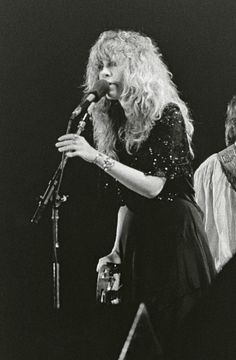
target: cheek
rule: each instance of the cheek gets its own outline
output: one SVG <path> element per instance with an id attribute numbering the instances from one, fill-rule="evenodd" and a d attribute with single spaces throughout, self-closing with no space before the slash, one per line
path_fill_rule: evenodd
<path id="1" fill-rule="evenodd" d="M 118 81 L 121 83 L 123 82 L 123 71 L 121 70 L 117 72 L 117 76 L 116 76 Z"/>
<path id="2" fill-rule="evenodd" d="M 120 94 L 123 90 L 124 86 L 124 78 L 123 74 L 124 73 L 120 74 L 119 80 L 117 84 L 117 90 Z"/>
<path id="3" fill-rule="evenodd" d="M 117 87 L 116 88 L 117 94 L 121 95 L 120 94 L 122 93 L 123 89 L 123 83 L 121 80 L 118 84 L 117 82 Z"/>

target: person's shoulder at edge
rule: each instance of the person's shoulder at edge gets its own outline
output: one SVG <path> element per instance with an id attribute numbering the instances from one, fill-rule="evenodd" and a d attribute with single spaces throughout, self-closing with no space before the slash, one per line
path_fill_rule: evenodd
<path id="1" fill-rule="evenodd" d="M 182 124 L 180 123 L 184 123 L 184 119 L 180 108 L 178 104 L 173 102 L 168 102 L 164 107 L 162 111 L 161 118 L 160 116 L 159 123 L 160 123 L 171 126 L 171 127 L 175 125 L 177 123 Z"/>
<path id="2" fill-rule="evenodd" d="M 195 175 L 202 171 L 207 169 L 208 168 L 212 167 L 212 169 L 215 165 L 215 164 L 219 162 L 219 160 L 217 154 L 218 153 L 215 153 L 211 155 L 202 162 L 198 167 L 195 172 Z"/>
<path id="3" fill-rule="evenodd" d="M 177 103 L 171 102 L 167 103 L 164 107 L 162 112 L 162 116 L 168 115 L 172 115 L 176 113 L 181 114 L 181 111 Z"/>

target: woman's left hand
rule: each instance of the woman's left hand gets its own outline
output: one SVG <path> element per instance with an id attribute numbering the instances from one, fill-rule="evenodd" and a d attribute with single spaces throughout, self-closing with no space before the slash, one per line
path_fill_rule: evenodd
<path id="1" fill-rule="evenodd" d="M 97 152 L 97 150 L 92 147 L 87 141 L 85 138 L 76 134 L 67 134 L 58 138 L 58 142 L 54 145 L 58 148 L 58 151 L 62 152 L 66 152 L 66 156 L 69 157 L 73 157 L 78 156 L 88 162 L 93 162 L 96 156 Z"/>

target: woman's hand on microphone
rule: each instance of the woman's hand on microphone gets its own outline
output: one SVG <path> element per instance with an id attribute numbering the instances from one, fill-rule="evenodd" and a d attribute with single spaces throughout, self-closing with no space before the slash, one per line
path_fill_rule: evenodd
<path id="1" fill-rule="evenodd" d="M 70 158 L 73 157 L 78 156 L 88 162 L 93 162 L 97 154 L 97 150 L 92 147 L 83 136 L 80 136 L 76 134 L 67 134 L 58 138 L 58 142 L 55 145 L 58 149 L 59 152 L 66 152 L 66 156 Z"/>

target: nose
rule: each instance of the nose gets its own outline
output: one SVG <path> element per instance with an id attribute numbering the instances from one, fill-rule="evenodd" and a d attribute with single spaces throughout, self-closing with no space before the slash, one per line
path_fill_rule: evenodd
<path id="1" fill-rule="evenodd" d="M 102 79 L 106 79 L 110 77 L 111 76 L 111 72 L 109 68 L 110 67 L 104 66 L 100 72 L 100 78 Z"/>

